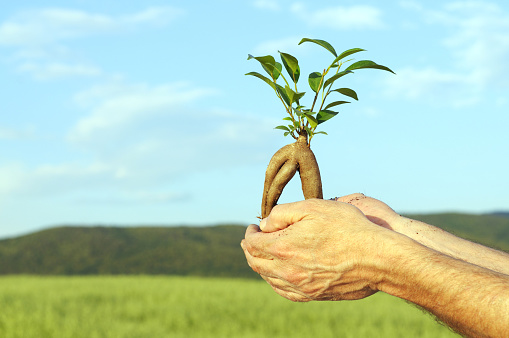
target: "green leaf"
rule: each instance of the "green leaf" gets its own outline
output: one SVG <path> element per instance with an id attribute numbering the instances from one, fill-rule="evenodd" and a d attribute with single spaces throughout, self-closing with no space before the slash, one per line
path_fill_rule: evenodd
<path id="1" fill-rule="evenodd" d="M 350 97 L 356 100 L 358 100 L 358 98 L 357 93 L 353 90 L 349 88 L 341 88 L 337 89 L 331 91 L 335 92 L 334 91 L 339 93 Z"/>
<path id="2" fill-rule="evenodd" d="M 259 78 L 266 82 L 268 84 L 274 89 L 276 89 L 274 82 L 269 79 L 263 75 L 256 72 L 251 72 L 244 75 L 251 75 Z"/>
<path id="3" fill-rule="evenodd" d="M 284 130 L 290 132 L 290 129 L 288 127 L 281 125 L 282 126 L 278 126 L 273 129 L 277 129 Z"/>
<path id="4" fill-rule="evenodd" d="M 337 57 L 337 54 L 334 48 L 327 42 L 323 40 L 306 38 L 303 38 L 299 43 L 299 45 L 305 42 L 312 42 L 321 46 L 326 49 L 330 52 L 335 56 Z"/>
<path id="5" fill-rule="evenodd" d="M 291 133 L 289 132 L 285 132 L 284 135 L 285 137 L 289 135 Z"/>
<path id="6" fill-rule="evenodd" d="M 283 120 L 292 121 L 293 121 L 291 117 L 287 117 L 283 118 Z"/>
<path id="7" fill-rule="evenodd" d="M 275 80 L 277 80 L 280 75 L 282 70 L 282 66 L 280 63 L 276 62 L 273 56 L 269 55 L 259 57 L 255 57 L 249 54 L 248 56 L 248 60 L 253 59 L 257 60 L 262 66 L 265 71 Z"/>
<path id="8" fill-rule="evenodd" d="M 334 111 L 328 110 L 322 110 L 317 114 L 316 119 L 318 123 L 318 125 L 332 118 L 338 114 L 339 113 Z"/>
<path id="9" fill-rule="evenodd" d="M 275 84 L 276 89 L 279 94 L 282 98 L 286 104 L 287 106 L 291 106 L 291 102 L 286 92 L 285 88 L 278 84 Z"/>
<path id="10" fill-rule="evenodd" d="M 309 124 L 313 129 L 317 127 L 318 123 L 318 122 L 312 115 L 308 114 L 304 114 Z"/>
<path id="11" fill-rule="evenodd" d="M 278 79 L 282 72 L 282 67 L 281 63 L 276 62 L 275 65 L 275 70 L 273 75 L 274 75 L 276 81 Z"/>
<path id="12" fill-rule="evenodd" d="M 289 105 L 291 105 L 291 103 L 295 102 L 295 98 L 296 94 L 287 84 L 285 87 L 285 91 L 289 99 L 290 103 Z"/>
<path id="13" fill-rule="evenodd" d="M 324 87 L 326 87 L 329 85 L 330 85 L 335 82 L 335 81 L 343 76 L 353 72 L 347 69 L 348 70 L 342 71 L 336 74 L 330 78 L 326 81 L 325 82 Z"/>
<path id="14" fill-rule="evenodd" d="M 295 102 L 299 102 L 299 100 L 307 93 L 305 92 L 296 92 L 295 95 Z"/>
<path id="15" fill-rule="evenodd" d="M 327 110 L 332 107 L 343 104 L 349 103 L 351 102 L 343 101 L 336 101 L 334 102 L 333 102 L 329 104 L 325 107 L 325 110 Z"/>
<path id="16" fill-rule="evenodd" d="M 315 135 L 320 134 L 329 135 L 327 133 L 323 131 L 318 131 L 320 132 L 314 132 Z"/>
<path id="17" fill-rule="evenodd" d="M 331 65 L 331 66 L 336 64 L 337 62 L 350 55 L 358 52 L 365 51 L 364 49 L 358 48 L 352 48 L 354 49 L 350 49 L 343 52 L 335 59 Z"/>
<path id="18" fill-rule="evenodd" d="M 361 69 L 370 68 L 383 70 L 388 71 L 394 74 L 395 74 L 392 70 L 387 67 L 380 65 L 379 65 L 372 61 L 368 60 L 362 60 L 357 62 L 356 62 L 349 66 L 346 70 L 350 70 Z"/>
<path id="19" fill-rule="evenodd" d="M 298 102 L 305 94 L 305 92 L 296 92 L 287 85 L 284 88 L 289 100 L 291 103 Z"/>
<path id="20" fill-rule="evenodd" d="M 297 83 L 299 79 L 300 75 L 300 68 L 297 59 L 291 55 L 286 53 L 279 52 L 281 56 L 282 61 L 285 68 L 292 79 L 294 83 Z"/>
<path id="21" fill-rule="evenodd" d="M 258 61 L 262 66 L 265 71 L 270 75 L 272 76 L 273 72 L 274 72 L 275 62 L 276 62 L 273 56 L 269 55 L 264 56 L 256 57 L 250 54 L 248 54 L 248 60 L 254 59 Z"/>
<path id="22" fill-rule="evenodd" d="M 312 138 L 313 134 L 313 132 L 307 127 L 309 126 L 304 126 L 305 129 L 310 138 Z"/>
<path id="23" fill-rule="evenodd" d="M 317 92 L 321 89 L 320 84 L 322 80 L 322 74 L 319 72 L 314 72 L 310 74 L 308 80 L 310 87 L 315 93 Z"/>

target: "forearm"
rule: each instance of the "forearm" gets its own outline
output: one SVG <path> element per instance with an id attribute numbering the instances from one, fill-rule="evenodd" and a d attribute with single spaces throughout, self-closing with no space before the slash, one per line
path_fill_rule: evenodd
<path id="1" fill-rule="evenodd" d="M 383 281 L 379 286 L 380 290 L 416 304 L 429 311 L 458 332 L 473 337 L 509 337 L 509 277 L 475 265 L 449 257 L 411 241 L 400 241 L 398 249 L 391 258 L 393 261 Z"/>
<path id="2" fill-rule="evenodd" d="M 498 272 L 509 275 L 509 254 L 489 248 L 483 246 L 457 237 L 438 228 L 419 221 L 406 218 L 399 215 L 387 205 L 380 201 L 362 194 L 353 194 L 337 198 L 334 200 L 354 205 L 360 209 L 370 221 L 383 227 L 393 230 L 410 238 L 427 247 L 452 257 Z"/>
<path id="3" fill-rule="evenodd" d="M 509 254 L 480 245 L 455 236 L 441 229 L 420 221 L 413 220 L 405 217 L 401 217 L 396 221 L 392 223 L 396 231 L 409 237 L 423 245 L 444 254 L 469 263 L 504 274 L 509 275 Z"/>

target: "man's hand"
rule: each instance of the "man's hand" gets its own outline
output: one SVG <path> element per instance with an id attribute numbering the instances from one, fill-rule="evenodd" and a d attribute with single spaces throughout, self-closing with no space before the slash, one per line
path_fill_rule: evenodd
<path id="1" fill-rule="evenodd" d="M 463 239 L 455 236 L 437 227 L 401 216 L 384 203 L 376 199 L 358 193 L 337 198 L 337 201 L 351 204 L 355 206 L 363 212 L 369 220 L 376 224 L 404 235 L 429 248 L 451 257 L 465 261 L 488 269 L 509 275 L 509 254 L 486 247 Z"/>
<path id="2" fill-rule="evenodd" d="M 279 295 L 294 301 L 360 299 L 368 296 L 378 291 L 377 283 L 382 276 L 379 272 L 384 264 L 391 262 L 379 260 L 381 253 L 391 243 L 394 236 L 401 236 L 369 221 L 359 209 L 346 203 L 324 200 L 307 200 L 294 203 L 279 205 L 274 208 L 269 216 L 260 223 L 260 228 L 254 224 L 248 227 L 245 238 L 241 244 L 250 267 L 262 276 Z"/>
<path id="3" fill-rule="evenodd" d="M 354 194 L 331 201 L 323 200 L 309 200 L 276 206 L 268 217 L 260 223 L 261 230 L 256 224 L 249 226 L 242 244 L 249 265 L 269 283 L 277 293 L 293 301 L 358 299 L 371 295 L 379 290 L 416 304 L 432 313 L 458 332 L 468 336 L 509 337 L 509 279 L 508 270 L 509 255 L 456 237 L 430 225 L 400 216 L 384 203 L 360 194 Z"/>
<path id="4" fill-rule="evenodd" d="M 398 214 L 386 204 L 376 199 L 364 195 L 360 193 L 356 193 L 354 194 L 348 195 L 341 197 L 336 197 L 336 201 L 350 204 L 356 207 L 363 212 L 366 217 L 372 222 L 388 229 L 398 231 L 403 225 L 403 217 Z"/>

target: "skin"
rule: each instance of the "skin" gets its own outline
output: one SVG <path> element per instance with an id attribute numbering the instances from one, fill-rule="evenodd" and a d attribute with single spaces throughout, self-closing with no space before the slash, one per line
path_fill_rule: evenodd
<path id="1" fill-rule="evenodd" d="M 248 227 L 245 238 L 241 244 L 249 265 L 267 281 L 278 294 L 293 301 L 329 300 L 349 300 L 360 299 L 381 291 L 409 301 L 427 310 L 459 333 L 473 337 L 509 337 L 509 255 L 456 237 L 430 225 L 400 216 L 384 203 L 360 194 L 355 194 L 339 198 L 335 201 L 315 199 L 275 206 L 269 216 L 260 222 L 260 226 L 252 225 Z"/>
<path id="2" fill-rule="evenodd" d="M 299 172 L 302 185 L 302 189 L 305 199 L 323 198 L 322 186 L 319 168 L 315 157 L 308 144 L 306 134 L 302 134 L 298 138 L 296 142 L 285 146 L 276 152 L 270 161 L 266 171 L 262 201 L 262 218 L 267 218 L 274 206 L 275 206 L 285 186 L 293 177 L 298 170 Z"/>

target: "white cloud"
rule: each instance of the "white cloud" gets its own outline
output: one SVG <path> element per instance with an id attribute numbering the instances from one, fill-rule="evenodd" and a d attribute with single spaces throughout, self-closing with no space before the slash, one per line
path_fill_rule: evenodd
<path id="1" fill-rule="evenodd" d="M 67 39 L 101 33 L 122 31 L 139 24 L 163 24 L 169 22 L 182 13 L 181 10 L 171 7 L 153 7 L 136 13 L 125 15 L 114 16 L 87 12 L 79 10 L 60 8 L 50 8 L 23 12 L 7 20 L 0 25 L 0 45 L 6 45 L 29 46 L 45 44 Z"/>
<path id="2" fill-rule="evenodd" d="M 79 161 L 63 160 L 59 162 L 40 163 L 32 168 L 22 165 L 0 166 L 0 197 L 64 195 L 68 198 L 88 203 L 96 202 L 113 203 L 136 203 L 144 201 L 152 203 L 174 202 L 183 198 L 179 190 L 172 188 L 184 175 L 255 163 L 265 158 L 267 151 L 280 136 L 273 128 L 278 121 L 221 110 L 206 108 L 206 104 L 196 104 L 216 92 L 209 89 L 194 88 L 185 83 L 165 84 L 159 86 L 133 85 L 122 83 L 113 83 L 81 92 L 75 98 L 77 104 L 88 112 L 86 116 L 79 120 L 68 134 L 68 141 L 74 155 L 79 156 Z"/>
<path id="3" fill-rule="evenodd" d="M 509 13 L 504 12 L 495 4 L 475 2 L 457 2 L 448 6 L 451 15 L 455 17 L 455 32 L 444 40 L 445 45 L 452 51 L 460 66 L 471 71 L 475 76 L 477 81 L 484 85 L 496 85 L 509 86 L 507 75 L 509 71 L 508 58 L 509 60 Z"/>
<path id="4" fill-rule="evenodd" d="M 140 204 L 150 204 L 148 205 L 180 202 L 188 200 L 193 197 L 190 193 L 186 192 L 153 191 L 136 190 L 134 191 L 123 191 L 122 194 L 112 195 L 104 196 L 106 195 L 90 195 L 82 197 L 76 199 L 76 202 L 80 204 L 121 205 L 131 205 L 140 206 Z"/>
<path id="5" fill-rule="evenodd" d="M 136 24 L 140 23 L 144 24 L 147 23 L 153 25 L 164 25 L 175 19 L 184 13 L 183 10 L 168 6 L 163 6 L 161 7 L 150 7 L 142 11 L 133 14 L 120 17 L 120 22 L 124 24 Z"/>
<path id="6" fill-rule="evenodd" d="M 497 5 L 489 2 L 469 1 L 460 1 L 447 4 L 440 10 L 429 9 L 413 1 L 404 1 L 400 3 L 403 7 L 417 12 L 421 17 L 424 23 L 440 27 L 444 37 L 442 42 L 450 56 L 450 60 L 444 60 L 443 64 L 452 64 L 446 69 L 442 69 L 432 66 L 419 70 L 409 67 L 396 70 L 398 76 L 387 78 L 387 89 L 389 93 L 417 100 L 436 98 L 443 102 L 457 106 L 473 104 L 481 101 L 485 90 L 495 91 L 499 88 L 508 88 L 509 80 L 506 75 L 509 71 L 509 65 L 507 61 L 509 57 L 509 13 L 505 12 Z"/>
<path id="7" fill-rule="evenodd" d="M 154 86 L 114 83 L 101 86 L 97 86 L 76 95 L 75 101 L 89 112 L 86 116 L 80 119 L 69 132 L 68 137 L 72 144 L 85 151 L 92 154 L 97 162 L 106 163 L 115 171 L 116 178 L 135 185 L 143 184 L 148 186 L 163 181 L 168 182 L 187 172 L 207 170 L 214 168 L 257 161 L 264 148 L 268 146 L 273 138 L 279 136 L 271 130 L 277 122 L 255 116 L 246 116 L 226 111 L 200 107 L 207 105 L 197 103 L 218 92 L 212 89 L 194 88 L 186 83 L 177 83 Z M 267 132 L 253 132 L 254 125 Z"/>
<path id="8" fill-rule="evenodd" d="M 414 10 L 421 11 L 423 10 L 423 6 L 418 2 L 413 0 L 402 0 L 404 1 L 400 1 L 399 4 L 402 8 Z"/>
<path id="9" fill-rule="evenodd" d="M 185 83 L 176 83 L 152 87 L 145 85 L 129 85 L 117 84 L 95 87 L 81 93 L 77 94 L 77 98 L 82 104 L 87 100 L 100 100 L 89 115 L 81 119 L 70 132 L 70 138 L 74 141 L 86 141 L 105 134 L 109 134 L 115 129 L 124 128 L 138 121 L 158 114 L 160 115 L 177 114 L 182 105 L 211 94 L 214 90 L 189 88 Z"/>
<path id="10" fill-rule="evenodd" d="M 44 164 L 34 168 L 28 168 L 20 164 L 11 164 L 0 167 L 0 197 L 4 196 L 25 195 L 40 195 L 45 194 L 52 195 L 64 191 L 71 191 L 78 188 L 86 188 L 92 182 L 105 182 L 108 176 L 113 176 L 110 168 L 103 164 L 94 163 L 89 165 L 70 163 L 55 165 Z"/>
<path id="11" fill-rule="evenodd" d="M 382 12 L 376 7 L 365 5 L 359 5 L 347 7 L 343 6 L 339 6 L 321 9 L 319 10 L 311 10 L 305 5 L 301 3 L 297 3 L 291 6 L 292 12 L 302 19 L 306 23 L 313 26 L 322 26 L 340 30 L 361 29 L 375 29 L 384 27 L 384 24 L 382 20 Z"/>
<path id="12" fill-rule="evenodd" d="M 280 7 L 278 2 L 274 0 L 257 0 L 253 2 L 253 5 L 257 8 L 265 10 L 276 11 L 280 10 Z"/>
<path id="13" fill-rule="evenodd" d="M 449 103 L 456 107 L 464 106 L 476 103 L 480 100 L 476 92 L 477 86 L 475 82 L 475 78 L 470 74 L 465 74 L 441 71 L 433 67 L 422 69 L 409 68 L 397 69 L 397 76 L 388 77 L 385 81 L 386 85 L 386 94 L 398 98 L 404 98 L 412 100 L 425 100 L 425 104 L 437 104 Z"/>
<path id="14" fill-rule="evenodd" d="M 56 62 L 49 63 L 44 65 L 33 62 L 27 62 L 18 67 L 18 71 L 29 73 L 35 78 L 39 80 L 60 79 L 70 77 L 93 77 L 100 76 L 103 72 L 97 67 L 88 65 L 78 64 L 72 65 Z"/>
<path id="15" fill-rule="evenodd" d="M 164 7 L 151 7 L 134 13 L 122 15 L 109 15 L 64 8 L 48 8 L 21 12 L 0 24 L 0 46 L 16 48 L 10 60 L 18 65 L 13 67 L 24 73 L 31 75 L 38 80 L 50 80 L 74 77 L 94 77 L 102 75 L 102 68 L 76 60 L 77 56 L 83 52 L 76 53 L 64 45 L 68 40 L 113 33 L 118 34 L 138 28 L 143 25 L 159 26 L 167 24 L 183 13 L 183 11 L 173 7 L 166 6 Z"/>
<path id="16" fill-rule="evenodd" d="M 257 45 L 250 54 L 259 55 L 268 55 L 266 54 L 275 55 L 279 51 L 294 54 L 298 51 L 301 52 L 307 46 L 303 45 L 298 45 L 302 38 L 297 36 L 279 39 L 265 41 Z"/>
<path id="17" fill-rule="evenodd" d="M 0 140 L 19 140 L 32 138 L 35 134 L 35 131 L 33 127 L 28 127 L 24 129 L 16 129 L 8 128 L 0 126 Z"/>

